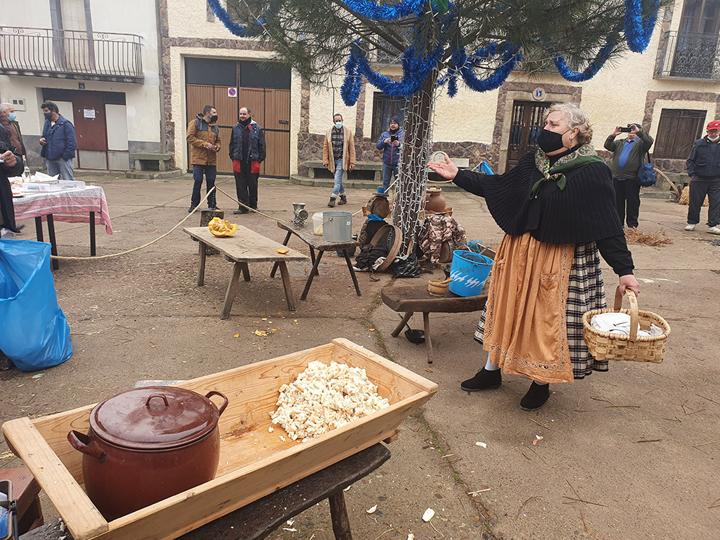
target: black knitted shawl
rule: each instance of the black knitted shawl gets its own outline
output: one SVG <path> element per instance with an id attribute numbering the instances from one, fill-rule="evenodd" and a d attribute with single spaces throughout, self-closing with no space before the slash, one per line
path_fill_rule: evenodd
<path id="1" fill-rule="evenodd" d="M 555 182 L 543 182 L 536 198 L 530 198 L 531 187 L 543 176 L 535 164 L 534 153 L 527 153 L 516 166 L 503 175 L 484 175 L 468 171 L 459 172 L 454 182 L 465 190 L 485 198 L 492 217 L 506 234 L 516 236 L 529 232 L 538 241 L 555 244 L 577 244 L 600 240 L 623 234 L 623 229 L 616 210 L 614 190 L 610 169 L 603 163 L 593 163 L 582 166 L 565 173 L 567 183 L 562 191 Z"/>

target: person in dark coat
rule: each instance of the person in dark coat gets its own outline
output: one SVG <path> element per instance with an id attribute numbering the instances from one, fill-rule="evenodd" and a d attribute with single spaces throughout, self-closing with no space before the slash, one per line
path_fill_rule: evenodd
<path id="1" fill-rule="evenodd" d="M 720 121 L 715 120 L 708 123 L 706 135 L 694 143 L 691 153 L 687 160 L 687 171 L 691 178 L 690 187 L 690 193 L 686 231 L 694 231 L 700 219 L 700 209 L 707 195 L 709 199 L 708 220 L 708 233 L 720 235 Z"/>
<path id="2" fill-rule="evenodd" d="M 229 156 L 232 161 L 238 199 L 243 205 L 232 213 L 237 214 L 244 214 L 250 212 L 245 206 L 256 209 L 258 204 L 258 181 L 261 165 L 266 156 L 266 148 L 264 131 L 260 125 L 251 118 L 251 111 L 246 107 L 241 107 L 238 114 L 239 120 L 232 130 L 229 148 Z"/>
<path id="3" fill-rule="evenodd" d="M 59 175 L 62 180 L 74 180 L 73 163 L 77 146 L 75 128 L 71 122 L 59 114 L 59 108 L 54 102 L 46 101 L 41 106 L 45 120 L 42 137 L 39 141 L 42 147 L 41 155 L 46 161 L 47 173 L 51 176 Z"/>
<path id="4" fill-rule="evenodd" d="M 538 150 L 524 155 L 515 167 L 500 175 L 486 175 L 466 170 L 460 171 L 447 156 L 444 162 L 430 162 L 428 167 L 467 191 L 484 198 L 489 212 L 505 234 L 497 253 L 490 278 L 487 303 L 482 313 L 475 336 L 487 353 L 483 368 L 473 377 L 461 383 L 461 389 L 470 392 L 499 388 L 502 381 L 501 372 L 525 376 L 534 381 L 519 404 L 525 411 L 542 407 L 549 397 L 549 383 L 568 383 L 597 371 L 607 371 L 609 363 L 592 358 L 584 340 L 582 318 L 586 311 L 603 308 L 606 304 L 600 257 L 604 258 L 619 278 L 618 290 L 639 292 L 639 284 L 633 273 L 634 265 L 615 206 L 612 174 L 591 144 L 592 132 L 587 116 L 575 104 L 553 104 L 546 117 L 545 126 L 538 138 Z"/>
<path id="5" fill-rule="evenodd" d="M 5 230 L 15 234 L 20 232 L 16 223 L 14 209 L 11 186 L 9 181 L 9 177 L 21 175 L 24 168 L 24 164 L 18 150 L 10 144 L 10 137 L 5 129 L 0 128 L 0 167 L 0 237 Z"/>

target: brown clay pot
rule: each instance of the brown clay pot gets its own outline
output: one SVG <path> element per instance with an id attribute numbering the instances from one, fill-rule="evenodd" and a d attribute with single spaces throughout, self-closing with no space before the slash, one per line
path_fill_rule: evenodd
<path id="1" fill-rule="evenodd" d="M 446 210 L 447 203 L 441 188 L 435 187 L 431 187 L 426 190 L 426 195 L 425 210 L 429 212 L 441 213 Z"/>
<path id="2" fill-rule="evenodd" d="M 90 429 L 87 435 L 72 430 L 68 435 L 68 440 L 75 449 L 83 453 L 83 473 L 86 493 L 107 520 L 112 520 L 213 479 L 218 466 L 220 450 L 218 420 L 228 404 L 227 398 L 219 392 L 212 391 L 204 396 L 182 388 L 156 386 L 135 389 L 124 392 L 97 405 L 90 414 Z M 211 396 L 219 396 L 225 401 L 219 408 L 210 400 Z"/>

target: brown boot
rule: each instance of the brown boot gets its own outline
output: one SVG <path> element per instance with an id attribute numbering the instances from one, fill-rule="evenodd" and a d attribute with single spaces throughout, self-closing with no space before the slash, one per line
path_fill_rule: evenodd
<path id="1" fill-rule="evenodd" d="M 336 203 L 336 198 L 335 196 L 331 196 L 330 198 L 327 206 L 330 207 L 335 207 Z"/>
<path id="2" fill-rule="evenodd" d="M 340 194 L 340 200 L 338 204 L 341 205 L 347 204 L 347 198 L 345 194 Z"/>

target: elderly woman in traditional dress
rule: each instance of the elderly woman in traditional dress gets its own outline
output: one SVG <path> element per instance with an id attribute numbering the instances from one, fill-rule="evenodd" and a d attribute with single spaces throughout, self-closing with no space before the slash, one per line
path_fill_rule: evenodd
<path id="1" fill-rule="evenodd" d="M 517 166 L 502 175 L 490 176 L 458 169 L 449 159 L 429 165 L 435 172 L 466 190 L 485 199 L 490 213 L 505 234 L 497 253 L 489 287 L 488 301 L 474 336 L 488 353 L 485 366 L 473 377 L 461 383 L 461 389 L 472 392 L 497 388 L 501 385 L 501 372 L 524 375 L 532 380 L 531 387 L 519 403 L 524 410 L 541 408 L 549 397 L 549 383 L 568 383 L 597 371 L 608 371 L 607 363 L 592 359 L 583 338 L 582 316 L 585 311 L 606 307 L 606 303 L 599 254 L 619 277 L 619 290 L 639 292 L 639 284 L 633 274 L 634 265 L 615 206 L 612 173 L 590 144 L 593 132 L 583 111 L 573 104 L 559 104 L 551 107 L 538 140 L 539 149 L 522 157 Z"/>

